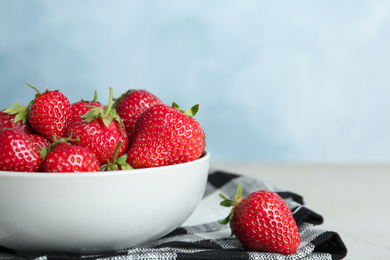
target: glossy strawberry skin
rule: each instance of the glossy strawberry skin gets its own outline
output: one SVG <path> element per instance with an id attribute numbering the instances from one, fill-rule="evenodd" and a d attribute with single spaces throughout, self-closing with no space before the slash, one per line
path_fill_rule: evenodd
<path id="1" fill-rule="evenodd" d="M 117 145 L 121 140 L 124 141 L 118 153 L 118 157 L 122 156 L 127 150 L 129 143 L 127 135 L 124 128 L 118 122 L 114 121 L 111 122 L 107 128 L 100 117 L 90 122 L 84 122 L 83 117 L 78 117 L 70 124 L 66 132 L 66 136 L 69 137 L 72 135 L 72 139 L 79 138 L 79 141 L 74 143 L 87 148 L 93 152 L 94 152 L 98 160 L 101 164 L 106 163 L 112 161 L 114 152 Z"/>
<path id="2" fill-rule="evenodd" d="M 24 131 L 26 133 L 32 133 L 32 130 L 28 123 L 22 123 L 22 121 L 14 122 L 15 118 L 15 115 L 12 115 L 4 112 L 4 110 L 2 111 L 0 111 L 0 129 L 16 129 Z"/>
<path id="3" fill-rule="evenodd" d="M 31 141 L 26 133 L 20 130 L 5 129 L 0 131 L 0 170 L 5 171 L 33 172 L 38 172 L 41 166 L 42 159 L 40 154 L 38 150 Z"/>
<path id="4" fill-rule="evenodd" d="M 202 155 L 204 144 L 204 133 L 199 123 L 194 119 L 185 115 L 180 111 L 165 104 L 157 104 L 144 111 L 137 121 L 133 138 L 130 145 L 127 162 L 134 168 L 146 168 L 153 167 L 176 164 L 192 161 L 197 159 Z"/>
<path id="5" fill-rule="evenodd" d="M 81 101 L 71 104 L 70 115 L 69 121 L 71 122 L 77 117 L 83 115 L 89 111 L 92 107 L 97 107 L 104 108 L 104 106 L 97 102 L 84 101 Z"/>
<path id="6" fill-rule="evenodd" d="M 39 135 L 33 134 L 28 134 L 28 136 L 37 149 L 42 148 L 48 149 L 50 144 L 49 141 L 45 138 Z"/>
<path id="7" fill-rule="evenodd" d="M 61 92 L 57 91 L 47 91 L 36 97 L 30 109 L 28 116 L 28 121 L 33 129 L 40 135 L 52 142 L 53 140 L 53 134 L 58 138 L 64 137 L 64 135 L 69 123 L 70 111 L 70 104 L 68 99 Z"/>
<path id="8" fill-rule="evenodd" d="M 233 211 L 233 216 L 230 223 L 232 231 L 241 243 L 247 248 L 251 250 L 285 254 L 288 255 L 294 253 L 297 249 L 300 243 L 300 235 L 291 211 L 283 200 L 278 194 L 268 191 L 261 190 L 251 194 L 236 205 Z"/>
<path id="9" fill-rule="evenodd" d="M 57 146 L 47 154 L 42 164 L 42 172 L 95 172 L 100 171 L 100 165 L 94 153 L 88 149 L 84 147 L 77 145 L 73 145 L 64 143 Z"/>
<path id="10" fill-rule="evenodd" d="M 140 115 L 148 108 L 156 104 L 162 103 L 160 99 L 151 93 L 145 90 L 130 90 L 122 95 L 115 106 L 115 109 L 120 118 L 122 119 L 125 126 L 126 132 L 128 133 L 129 139 L 131 139 L 135 126 L 137 120 Z"/>

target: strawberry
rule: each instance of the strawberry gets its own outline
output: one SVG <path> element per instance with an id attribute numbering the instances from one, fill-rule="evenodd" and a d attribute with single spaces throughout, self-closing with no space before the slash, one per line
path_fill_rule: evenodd
<path id="1" fill-rule="evenodd" d="M 30 133 L 32 134 L 28 134 L 28 136 L 37 149 L 44 148 L 44 149 L 48 149 L 50 144 L 50 142 L 45 138 L 39 135 L 34 134 Z"/>
<path id="2" fill-rule="evenodd" d="M 7 129 L 5 128 L 14 129 L 18 129 L 23 131 L 27 133 L 32 133 L 32 130 L 27 121 L 28 109 L 27 107 L 20 104 L 18 100 L 16 104 L 11 104 L 13 107 L 0 111 L 0 129 Z"/>
<path id="3" fill-rule="evenodd" d="M 127 162 L 134 168 L 144 168 L 175 164 L 192 161 L 197 159 L 202 155 L 204 144 L 204 133 L 199 123 L 193 117 L 199 109 L 199 104 L 184 112 L 179 109 L 178 105 L 174 103 L 172 107 L 165 104 L 158 104 L 151 107 L 143 112 L 137 121 L 132 141 L 127 154 L 128 156 Z"/>
<path id="4" fill-rule="evenodd" d="M 82 100 L 71 104 L 70 118 L 70 122 L 74 120 L 77 117 L 83 115 L 89 111 L 92 107 L 97 107 L 104 108 L 104 106 L 97 101 L 97 94 L 95 90 L 95 92 L 94 99 L 91 101 Z"/>
<path id="5" fill-rule="evenodd" d="M 92 108 L 84 115 L 75 119 L 69 126 L 65 133 L 67 137 L 79 138 L 79 141 L 73 143 L 89 148 L 92 152 L 93 151 L 101 164 L 111 162 L 113 159 L 115 148 L 121 140 L 123 143 L 118 152 L 118 157 L 122 156 L 127 150 L 129 141 L 121 119 L 116 113 L 115 109 L 112 109 L 112 89 L 110 86 L 110 94 L 109 105 L 105 108 L 96 107 Z"/>
<path id="6" fill-rule="evenodd" d="M 135 90 L 133 89 L 126 92 L 119 98 L 118 98 L 114 104 L 114 108 L 116 109 L 118 115 L 122 119 L 127 133 L 130 140 L 132 136 L 135 126 L 137 120 L 140 115 L 148 108 L 156 104 L 162 103 L 160 99 L 151 93 L 145 90 Z"/>
<path id="7" fill-rule="evenodd" d="M 35 99 L 30 103 L 30 109 L 28 115 L 28 121 L 33 129 L 40 135 L 52 142 L 53 140 L 53 135 L 57 138 L 63 137 L 67 128 L 69 123 L 70 111 L 70 105 L 69 101 L 66 96 L 57 90 L 53 91 L 49 91 L 47 88 L 43 94 L 33 86 L 27 83 L 30 87 L 34 88 L 37 92 Z"/>
<path id="8" fill-rule="evenodd" d="M 257 251 L 263 251 L 288 255 L 294 253 L 297 249 L 300 243 L 300 235 L 291 211 L 281 197 L 277 194 L 273 192 L 262 190 L 251 193 L 248 197 L 242 199 L 242 187 L 239 182 L 235 201 L 229 199 L 220 193 L 220 196 L 224 199 L 221 203 L 222 206 L 228 207 L 233 206 L 233 209 L 227 218 L 220 222 L 222 224 L 230 223 L 232 232 L 236 237 L 247 249 Z"/>
<path id="9" fill-rule="evenodd" d="M 89 149 L 79 145 L 70 144 L 66 143 L 61 143 L 56 146 L 51 150 L 47 154 L 43 161 L 42 166 L 42 172 L 95 172 L 100 171 L 100 165 L 94 153 L 89 150 Z"/>
<path id="10" fill-rule="evenodd" d="M 38 150 L 34 145 L 28 136 L 24 131 L 15 129 L 4 129 L 0 131 L 0 170 L 7 171 L 31 172 L 35 172 L 39 170 L 42 162 L 41 156 Z"/>

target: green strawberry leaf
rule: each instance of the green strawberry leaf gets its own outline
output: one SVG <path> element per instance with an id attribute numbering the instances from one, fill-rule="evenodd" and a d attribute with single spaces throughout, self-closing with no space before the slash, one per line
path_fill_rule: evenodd
<path id="1" fill-rule="evenodd" d="M 106 127 L 109 127 L 110 123 L 113 121 L 113 117 L 109 116 L 101 116 L 103 122 Z"/>
<path id="2" fill-rule="evenodd" d="M 46 148 L 41 147 L 41 148 L 38 149 L 39 152 L 41 156 L 42 160 L 46 157 L 47 153 L 48 152 Z"/>
<path id="3" fill-rule="evenodd" d="M 226 218 L 219 222 L 221 224 L 228 224 L 229 223 L 231 218 L 231 214 L 229 214 Z"/>
<path id="4" fill-rule="evenodd" d="M 174 102 L 172 103 L 172 107 L 178 110 L 180 110 L 180 108 L 178 104 Z"/>
<path id="5" fill-rule="evenodd" d="M 127 155 L 125 154 L 123 155 L 117 159 L 117 164 L 121 165 L 125 164 L 127 159 Z"/>
<path id="6" fill-rule="evenodd" d="M 240 198 L 241 200 L 243 188 L 240 181 L 238 181 L 238 185 L 236 194 L 235 199 L 237 202 Z"/>
<path id="7" fill-rule="evenodd" d="M 221 202 L 220 205 L 226 207 L 230 207 L 234 206 L 235 202 L 236 201 L 230 200 L 225 200 Z"/>
<path id="8" fill-rule="evenodd" d="M 131 170 L 135 169 L 128 164 L 126 163 L 122 165 L 121 168 L 123 170 Z"/>
<path id="9" fill-rule="evenodd" d="M 113 159 L 112 161 L 102 165 L 100 169 L 102 171 L 116 171 L 121 169 L 122 170 L 132 170 L 133 168 L 126 162 L 127 158 L 127 155 L 125 154 L 120 157 L 117 160 L 118 153 L 120 148 L 123 143 L 122 139 L 117 145 L 113 155 Z"/>
<path id="10" fill-rule="evenodd" d="M 11 115 L 15 115 L 14 122 L 15 123 L 22 121 L 23 124 L 27 122 L 29 108 L 25 106 L 20 104 L 18 100 L 17 99 L 16 104 L 9 104 L 14 107 L 12 107 L 5 109 L 4 112 Z"/>
<path id="11" fill-rule="evenodd" d="M 233 217 L 235 209 L 235 208 L 242 200 L 242 194 L 243 188 L 239 180 L 235 199 L 236 200 L 232 200 L 228 198 L 224 195 L 223 194 L 219 194 L 223 199 L 222 203 L 221 201 L 220 204 L 221 206 L 228 207 L 233 207 L 231 211 L 227 217 L 218 223 L 222 224 L 226 224 L 231 223 L 231 221 Z M 232 234 L 230 235 L 233 235 L 233 231 Z"/>
<path id="12" fill-rule="evenodd" d="M 80 117 L 84 118 L 83 122 L 89 123 L 98 118 L 101 118 L 103 123 L 106 127 L 110 127 L 109 126 L 113 120 L 117 121 L 122 129 L 124 129 L 124 127 L 122 119 L 120 118 L 115 110 L 112 105 L 113 97 L 113 91 L 111 86 L 109 89 L 110 93 L 109 102 L 108 106 L 105 108 L 95 107 L 91 108 L 88 112 Z"/>
<path id="13" fill-rule="evenodd" d="M 178 110 L 184 114 L 192 118 L 196 115 L 199 110 L 199 104 L 197 104 L 190 108 L 185 111 L 181 109 L 180 108 L 178 104 L 174 102 L 172 103 L 172 107 Z"/>
<path id="14" fill-rule="evenodd" d="M 199 104 L 195 105 L 191 108 L 187 109 L 184 113 L 186 115 L 192 118 L 194 117 L 199 110 Z"/>

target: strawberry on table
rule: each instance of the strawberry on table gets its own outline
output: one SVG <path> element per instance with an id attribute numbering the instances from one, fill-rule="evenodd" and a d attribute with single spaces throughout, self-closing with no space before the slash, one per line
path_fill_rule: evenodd
<path id="1" fill-rule="evenodd" d="M 17 99 L 17 104 L 12 104 L 11 103 L 12 107 L 0 111 L 0 129 L 7 129 L 5 128 L 14 129 L 18 129 L 23 131 L 27 133 L 32 133 L 32 130 L 28 123 L 27 118 L 29 109 L 25 106 L 21 105 Z"/>
<path id="2" fill-rule="evenodd" d="M 92 107 L 97 107 L 104 108 L 104 107 L 101 103 L 97 101 L 97 94 L 95 90 L 94 98 L 92 101 L 82 100 L 71 104 L 70 117 L 70 122 L 74 120 L 76 117 L 81 116 L 88 112 Z"/>
<path id="3" fill-rule="evenodd" d="M 28 121 L 32 128 L 40 135 L 52 142 L 53 140 L 53 135 L 57 138 L 65 137 L 64 135 L 69 123 L 70 113 L 70 103 L 66 96 L 59 91 L 58 90 L 50 91 L 47 88 L 46 91 L 42 93 L 37 89 L 33 86 L 27 83 L 30 87 L 34 88 L 37 92 L 35 99 L 30 103 L 30 109 L 28 115 Z"/>
<path id="4" fill-rule="evenodd" d="M 114 108 L 116 109 L 118 115 L 122 119 L 127 133 L 130 139 L 131 139 L 137 119 L 146 109 L 156 104 L 162 103 L 160 99 L 151 93 L 145 90 L 140 89 L 136 90 L 132 89 L 123 94 L 118 98 L 114 104 Z"/>
<path id="5" fill-rule="evenodd" d="M 177 104 L 173 103 L 173 106 L 162 104 L 154 105 L 143 112 L 137 121 L 134 132 L 131 144 L 127 154 L 128 156 L 127 162 L 134 168 L 144 168 L 169 165 L 187 162 L 195 160 L 201 156 L 204 146 L 204 133 L 198 121 L 192 117 L 198 112 L 199 104 L 185 111 L 180 110 Z"/>
<path id="6" fill-rule="evenodd" d="M 61 143 L 56 146 L 51 150 L 47 154 L 43 161 L 42 166 L 42 172 L 95 172 L 100 171 L 100 165 L 94 153 L 89 150 L 89 149 L 79 145 L 75 145 L 67 143 Z"/>
<path id="7" fill-rule="evenodd" d="M 235 200 L 230 200 L 222 194 L 219 195 L 224 199 L 221 203 L 222 206 L 229 207 L 233 207 L 232 211 L 226 219 L 220 222 L 222 224 L 230 223 L 231 231 L 243 245 L 250 250 L 261 251 L 290 255 L 296 251 L 300 243 L 300 235 L 291 211 L 281 197 L 277 194 L 273 192 L 262 190 L 251 193 L 248 197 L 242 199 L 242 185 L 239 183 Z"/>
<path id="8" fill-rule="evenodd" d="M 114 152 L 116 147 L 121 140 L 123 143 L 118 152 L 118 157 L 119 157 L 126 153 L 129 143 L 129 141 L 122 121 L 116 113 L 115 109 L 112 109 L 112 89 L 110 86 L 110 94 L 109 105 L 105 108 L 95 107 L 90 109 L 87 113 L 71 122 L 71 123 L 66 131 L 66 136 L 79 139 L 80 140 L 74 143 L 88 148 L 93 151 L 101 164 L 107 163 L 113 160 Z"/>
<path id="9" fill-rule="evenodd" d="M 12 129 L 4 129 L 0 131 L 0 170 L 7 171 L 31 172 L 35 172 L 39 170 L 41 166 L 42 160 L 41 156 L 38 150 L 25 132 L 20 130 Z"/>

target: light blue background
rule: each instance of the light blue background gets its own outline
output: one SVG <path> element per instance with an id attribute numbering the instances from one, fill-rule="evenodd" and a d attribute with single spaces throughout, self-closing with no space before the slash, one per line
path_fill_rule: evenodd
<path id="1" fill-rule="evenodd" d="M 0 102 L 2 110 L 18 99 L 26 105 L 34 96 L 34 91 L 24 84 L 28 82 L 43 90 L 48 86 L 51 90 L 60 89 L 73 102 L 92 98 L 94 89 L 98 91 L 102 103 L 107 103 L 109 86 L 113 87 L 115 97 L 131 88 L 145 88 L 169 104 L 174 100 L 184 108 L 200 102 L 198 119 L 206 131 L 209 149 L 215 162 L 251 161 L 264 162 L 390 163 L 390 1 L 375 0 L 323 1 L 261 1 L 255 0 L 233 1 L 84 1 L 74 0 L 60 1 L 0 0 Z"/>

